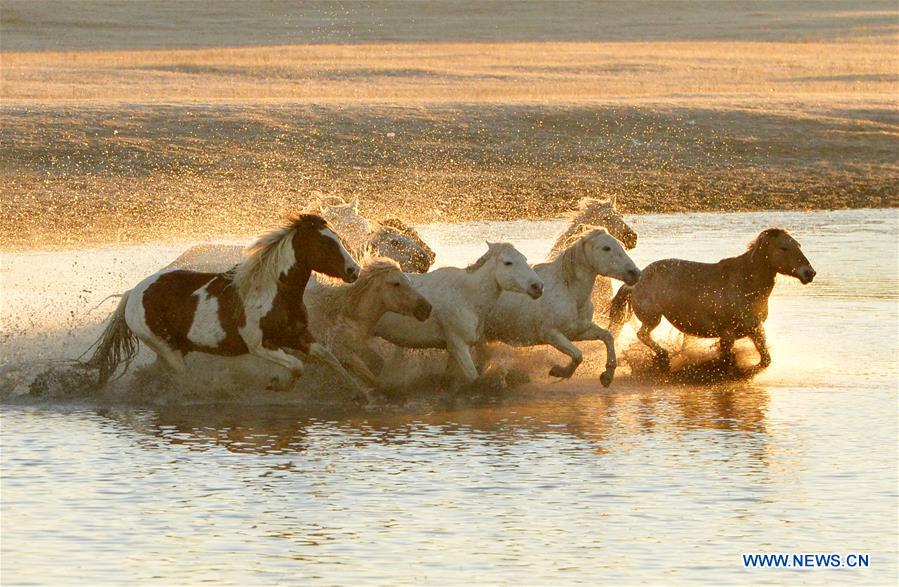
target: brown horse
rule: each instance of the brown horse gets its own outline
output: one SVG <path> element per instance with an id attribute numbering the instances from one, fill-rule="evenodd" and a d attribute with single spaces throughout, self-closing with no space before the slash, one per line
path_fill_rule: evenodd
<path id="1" fill-rule="evenodd" d="M 766 344 L 764 324 L 768 314 L 768 300 L 778 273 L 794 277 L 804 284 L 812 281 L 816 273 L 801 250 L 799 243 L 783 229 L 771 228 L 761 232 L 744 254 L 711 264 L 672 259 L 656 261 L 645 268 L 637 285 L 621 287 L 613 300 L 610 312 L 611 331 L 616 335 L 629 318 L 628 304 L 641 322 L 637 337 L 655 352 L 657 360 L 667 368 L 669 353 L 650 336 L 664 317 L 681 332 L 693 336 L 720 339 L 720 348 L 726 360 L 733 362 L 732 347 L 737 339 L 749 336 L 761 356 L 759 368 L 767 367 L 771 360 Z"/>
<path id="2" fill-rule="evenodd" d="M 295 352 L 313 356 L 330 364 L 346 375 L 335 358 L 310 335 L 303 295 L 312 270 L 352 283 L 359 275 L 359 266 L 323 218 L 305 214 L 294 217 L 283 227 L 264 236 L 248 249 L 247 259 L 226 273 L 206 273 L 183 270 L 163 270 L 146 278 L 124 295 L 86 365 L 98 368 L 101 386 L 111 377 L 120 363 L 128 364 L 136 356 L 139 340 L 151 348 L 164 363 L 177 372 L 185 371 L 184 355 L 193 351 L 226 356 L 252 354 L 289 370 L 295 379 L 305 368 Z"/>

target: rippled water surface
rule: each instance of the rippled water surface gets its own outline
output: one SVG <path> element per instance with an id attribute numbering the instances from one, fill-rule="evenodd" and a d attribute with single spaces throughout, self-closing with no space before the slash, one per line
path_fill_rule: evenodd
<path id="1" fill-rule="evenodd" d="M 633 255 L 640 265 L 669 255 L 709 261 L 738 253 L 760 229 L 776 224 L 792 231 L 819 273 L 811 286 L 781 278 L 772 299 L 768 330 L 774 364 L 753 381 L 701 386 L 666 385 L 631 377 L 624 367 L 610 389 L 602 389 L 590 368 L 570 382 L 557 384 L 536 373 L 530 384 L 499 393 L 418 401 L 366 409 L 330 402 L 215 401 L 194 395 L 166 403 L 129 402 L 127 393 L 113 401 L 24 395 L 35 363 L 77 355 L 110 306 L 88 313 L 96 303 L 177 254 L 181 247 L 168 246 L 3 255 L 3 274 L 2 537 L 2 584 L 434 584 L 711 583 L 896 584 L 897 545 L 897 213 L 891 210 L 807 213 L 701 214 L 628 218 L 642 238 Z M 439 253 L 438 263 L 464 263 L 481 254 L 483 240 L 513 240 L 534 262 L 542 258 L 561 222 L 519 222 L 422 227 Z M 870 553 L 869 569 L 744 570 L 740 554 L 752 552 Z M 140 379 L 129 383 L 139 396 Z"/>

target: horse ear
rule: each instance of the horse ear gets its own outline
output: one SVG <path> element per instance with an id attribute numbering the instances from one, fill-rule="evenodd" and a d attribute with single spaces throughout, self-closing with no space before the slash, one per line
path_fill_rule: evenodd
<path id="1" fill-rule="evenodd" d="M 617 199 L 617 194 L 613 194 L 609 199 L 609 201 L 611 205 L 613 208 L 616 207 Z"/>
<path id="2" fill-rule="evenodd" d="M 358 213 L 359 207 L 359 201 L 358 196 L 354 196 L 350 203 L 353 212 Z"/>

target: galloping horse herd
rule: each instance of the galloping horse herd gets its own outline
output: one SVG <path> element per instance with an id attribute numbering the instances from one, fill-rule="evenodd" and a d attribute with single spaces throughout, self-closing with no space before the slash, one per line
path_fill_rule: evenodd
<path id="1" fill-rule="evenodd" d="M 734 341 L 749 336 L 760 354 L 759 369 L 771 363 L 764 332 L 768 299 L 778 273 L 794 277 L 807 285 L 816 274 L 797 241 L 781 228 L 764 229 L 743 254 L 711 264 L 669 259 L 654 262 L 641 271 L 625 251 L 637 245 L 637 233 L 627 225 L 610 200 L 583 199 L 567 230 L 555 241 L 548 262 L 533 265 L 510 243 L 487 243 L 487 253 L 466 268 L 447 267 L 429 271 L 436 257 L 414 229 L 395 219 L 375 224 L 359 214 L 358 202 L 327 197 L 246 248 L 222 245 L 197 245 L 125 293 L 84 365 L 97 369 L 101 386 L 136 357 L 140 341 L 156 353 L 158 364 L 183 373 L 186 353 L 197 352 L 228 356 L 251 354 L 277 366 L 272 372 L 272 388 L 291 389 L 310 358 L 324 363 L 354 389 L 364 393 L 379 385 L 384 359 L 375 348 L 374 339 L 384 339 L 401 349 L 444 349 L 451 355 L 446 368 L 455 381 L 475 382 L 489 354 L 489 343 L 500 342 L 515 346 L 549 345 L 569 357 L 568 365 L 553 365 L 550 376 L 569 379 L 584 358 L 575 341 L 602 340 L 607 351 L 606 368 L 600 378 L 603 387 L 611 385 L 616 367 L 615 338 L 632 313 L 641 323 L 637 337 L 654 351 L 659 366 L 668 367 L 668 352 L 650 336 L 663 317 L 686 335 L 720 339 L 721 355 L 732 365 Z M 611 278 L 624 282 L 613 299 Z M 316 278 L 313 272 L 346 282 Z"/>

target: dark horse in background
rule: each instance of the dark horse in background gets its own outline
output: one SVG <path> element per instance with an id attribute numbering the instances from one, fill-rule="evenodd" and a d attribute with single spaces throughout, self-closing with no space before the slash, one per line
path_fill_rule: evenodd
<path id="1" fill-rule="evenodd" d="M 353 283 L 359 275 L 359 266 L 347 251 L 339 237 L 319 215 L 303 214 L 290 219 L 286 225 L 263 236 L 248 249 L 246 258 L 232 270 L 222 273 L 209 273 L 175 269 L 165 269 L 148 277 L 124 294 L 107 327 L 95 345 L 93 354 L 86 364 L 98 369 L 100 385 L 105 384 L 123 362 L 127 366 L 137 354 L 139 340 L 151 348 L 161 361 L 177 373 L 185 370 L 184 355 L 192 351 L 227 356 L 252 354 L 289 370 L 293 377 L 286 382 L 288 387 L 304 372 L 304 363 L 295 354 L 310 355 L 329 364 L 343 376 L 352 381 L 331 353 L 310 335 L 303 295 L 312 270 Z"/>
<path id="2" fill-rule="evenodd" d="M 621 287 L 612 302 L 610 313 L 610 327 L 615 337 L 629 317 L 629 305 L 642 324 L 637 333 L 638 339 L 653 350 L 659 363 L 667 369 L 669 362 L 669 353 L 652 338 L 651 334 L 663 317 L 682 333 L 698 337 L 720 339 L 721 354 L 730 365 L 734 363 L 733 346 L 737 339 L 750 337 L 761 357 L 758 368 L 765 368 L 772 362 L 766 343 L 764 324 L 768 315 L 768 299 L 774 287 L 776 274 L 782 274 L 797 278 L 804 284 L 810 283 L 817 274 L 802 252 L 799 243 L 783 229 L 771 228 L 761 232 L 744 254 L 714 263 L 702 263 L 676 259 L 667 259 L 653 262 L 644 269 L 640 279 L 635 285 Z"/>

